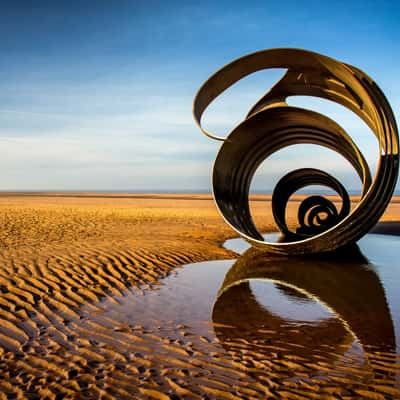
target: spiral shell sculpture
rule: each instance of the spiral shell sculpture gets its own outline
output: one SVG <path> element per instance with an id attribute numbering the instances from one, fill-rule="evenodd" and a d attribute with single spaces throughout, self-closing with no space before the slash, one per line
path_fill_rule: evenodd
<path id="1" fill-rule="evenodd" d="M 235 60 L 218 71 L 205 82 L 196 95 L 193 107 L 194 118 L 204 134 L 212 138 L 223 142 L 215 161 L 212 181 L 214 198 L 218 208 L 227 223 L 252 245 L 272 253 L 285 254 L 301 254 L 331 251 L 356 241 L 364 235 L 377 223 L 390 201 L 397 181 L 399 154 L 398 132 L 392 110 L 384 94 L 372 79 L 357 68 L 317 53 L 298 49 L 271 49 L 256 52 Z M 256 227 L 250 213 L 249 204 L 249 190 L 252 179 L 259 165 L 273 153 L 283 148 L 300 143 L 320 145 L 335 151 L 350 162 L 362 182 L 362 193 L 360 201 L 351 212 L 348 194 L 342 184 L 327 172 L 313 168 L 304 168 L 293 171 L 283 177 L 275 187 L 272 198 L 272 212 L 279 230 L 290 240 L 278 243 L 266 242 Z M 218 137 L 207 131 L 201 126 L 201 117 L 210 103 L 229 87 L 249 74 L 268 68 L 286 68 L 287 72 L 251 109 L 244 120 L 225 137 Z M 379 142 L 379 158 L 374 179 L 372 179 L 369 167 L 363 155 L 346 131 L 330 118 L 316 112 L 288 105 L 285 100 L 294 95 L 313 96 L 331 100 L 348 108 L 360 117 L 371 129 Z M 298 211 L 299 227 L 294 231 L 290 230 L 285 219 L 286 206 L 291 195 L 308 185 L 322 185 L 334 190 L 343 200 L 339 211 L 333 202 L 321 196 L 309 196 L 301 204 Z"/>

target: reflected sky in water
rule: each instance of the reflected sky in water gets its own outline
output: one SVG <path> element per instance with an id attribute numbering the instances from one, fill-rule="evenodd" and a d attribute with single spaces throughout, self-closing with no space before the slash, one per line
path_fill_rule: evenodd
<path id="1" fill-rule="evenodd" d="M 326 295 L 328 296 L 327 307 L 333 307 L 334 312 L 339 313 L 344 301 L 339 301 L 339 309 L 335 309 L 333 304 L 328 304 L 334 293 L 330 293 L 335 286 L 338 298 L 345 299 L 347 294 L 351 293 L 349 304 L 347 304 L 344 313 L 351 312 L 355 314 L 364 312 L 372 322 L 375 320 L 379 331 L 378 321 L 385 315 L 385 325 L 390 334 L 390 324 L 396 339 L 400 337 L 400 276 L 400 264 L 398 256 L 399 237 L 387 235 L 369 234 L 358 242 L 359 255 L 355 254 L 348 254 L 353 250 L 345 250 L 337 256 L 328 256 L 323 260 L 318 257 L 290 258 L 264 257 L 264 279 L 283 279 L 285 284 L 293 284 L 300 290 L 311 290 L 310 295 L 315 297 L 318 302 L 323 302 Z M 245 253 L 245 263 L 239 257 L 239 261 L 248 265 L 241 268 L 247 270 L 249 277 L 244 279 L 252 279 L 251 271 L 255 264 L 259 264 L 263 262 L 261 253 L 254 251 L 243 239 L 232 239 L 225 242 L 226 247 L 241 254 Z M 264 236 L 267 241 L 274 242 L 279 240 L 279 233 L 273 233 Z M 280 266 L 285 273 L 282 275 L 271 270 L 280 264 L 286 264 Z M 374 325 L 369 326 L 365 324 L 365 329 L 372 330 Z M 397 352 L 399 352 L 399 340 L 396 340 L 397 346 Z M 317 282 L 317 278 L 324 278 L 322 282 Z M 318 275 L 313 277 L 306 277 L 314 273 Z M 298 277 L 298 273 L 303 275 L 303 279 Z M 290 263 L 291 272 L 287 269 Z M 256 260 L 261 254 L 261 260 Z M 294 311 L 293 304 L 290 308 Z M 360 307 L 364 302 L 364 308 Z"/>
<path id="2" fill-rule="evenodd" d="M 325 257 L 287 257 L 269 255 L 252 248 L 246 250 L 246 244 L 240 239 L 229 240 L 225 247 L 244 253 L 236 260 L 213 261 L 186 265 L 173 271 L 171 275 L 150 288 L 144 288 L 140 295 L 136 289 L 129 291 L 115 303 L 105 300 L 100 304 L 102 311 L 90 317 L 100 320 L 108 318 L 132 325 L 141 325 L 148 331 L 174 336 L 184 325 L 190 333 L 186 340 L 194 341 L 196 337 L 206 337 L 215 344 L 216 351 L 223 351 L 241 360 L 251 359 L 253 363 L 270 362 L 276 367 L 276 359 L 295 360 L 303 366 L 325 366 L 317 373 L 328 377 L 338 375 L 359 379 L 359 374 L 366 374 L 373 382 L 383 378 L 397 383 L 398 377 L 394 371 L 400 370 L 398 359 L 400 324 L 400 267 L 397 263 L 400 238 L 392 236 L 369 234 L 360 241 L 359 245 Z M 382 354 L 388 357 L 384 371 L 374 357 Z M 296 377 L 297 371 L 285 368 L 287 378 Z"/>
<path id="3" fill-rule="evenodd" d="M 288 288 L 281 284 L 277 284 L 272 281 L 268 281 L 255 279 L 250 281 L 250 289 L 258 304 L 275 315 L 280 316 L 289 323 L 297 324 L 308 323 L 316 323 L 333 316 L 323 305 L 293 289 Z"/>

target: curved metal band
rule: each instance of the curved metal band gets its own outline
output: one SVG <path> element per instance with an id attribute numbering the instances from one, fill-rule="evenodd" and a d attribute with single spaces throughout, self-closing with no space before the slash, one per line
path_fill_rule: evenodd
<path id="1" fill-rule="evenodd" d="M 276 186 L 272 198 L 272 209 L 275 221 L 278 227 L 282 233 L 291 239 L 297 238 L 298 240 L 308 236 L 312 236 L 325 230 L 334 225 L 347 216 L 350 210 L 350 200 L 346 190 L 340 182 L 326 172 L 312 168 L 300 169 L 290 172 L 281 179 Z M 309 197 L 301 203 L 298 212 L 298 217 L 300 226 L 295 233 L 289 230 L 285 220 L 285 213 L 287 204 L 292 194 L 309 185 L 319 185 L 328 187 L 334 190 L 339 195 L 342 200 L 342 206 L 339 213 L 331 201 L 321 196 L 313 196 Z M 320 220 L 319 215 L 321 212 L 327 214 L 325 220 Z M 318 221 L 318 225 L 314 224 L 314 219 Z M 305 220 L 308 212 L 307 224 Z"/>
<path id="2" fill-rule="evenodd" d="M 215 162 L 213 176 L 213 191 L 216 203 L 224 218 L 237 232 L 254 245 L 275 253 L 294 254 L 328 251 L 357 240 L 376 224 L 389 202 L 396 184 L 398 172 L 398 133 L 394 117 L 389 104 L 380 89 L 368 76 L 358 69 L 317 53 L 296 49 L 272 49 L 251 54 L 234 61 L 221 69 L 208 79 L 200 89 L 194 101 L 193 114 L 200 128 L 206 135 L 219 140 L 224 140 Z M 332 149 L 347 159 L 359 175 L 363 185 L 363 191 L 361 201 L 351 214 L 341 217 L 337 224 L 311 238 L 289 243 L 265 243 L 253 222 L 249 211 L 248 196 L 251 180 L 258 166 L 272 153 L 287 146 L 299 143 L 312 143 Z M 265 68 L 287 68 L 287 72 L 280 81 L 267 92 L 252 108 L 244 121 L 237 126 L 226 138 L 220 138 L 206 131 L 201 125 L 201 116 L 210 103 L 227 88 L 245 76 Z M 369 169 L 365 159 L 348 134 L 332 120 L 318 113 L 286 105 L 286 98 L 293 95 L 303 95 L 316 96 L 334 101 L 352 110 L 370 127 L 379 142 L 380 156 L 375 179 L 371 181 Z"/>

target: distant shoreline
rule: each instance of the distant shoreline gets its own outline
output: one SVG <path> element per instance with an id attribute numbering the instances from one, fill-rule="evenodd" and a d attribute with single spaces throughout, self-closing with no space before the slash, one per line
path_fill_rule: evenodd
<path id="1" fill-rule="evenodd" d="M 4 198 L 9 197 L 32 197 L 77 198 L 94 198 L 125 199 L 153 199 L 158 200 L 166 199 L 170 200 L 174 199 L 179 200 L 213 200 L 212 193 L 172 192 L 168 193 L 160 192 L 111 192 L 71 191 L 53 191 L 55 192 L 47 191 L 0 191 L 0 197 Z M 250 194 L 250 201 L 271 201 L 272 194 L 268 193 L 261 194 L 255 193 Z M 300 201 L 309 195 L 305 193 L 293 196 L 292 201 Z M 400 195 L 395 194 L 390 203 L 400 203 Z M 326 197 L 334 200 L 335 201 L 340 201 L 339 197 L 331 194 L 325 194 Z M 350 195 L 351 201 L 356 202 L 360 200 L 360 195 Z"/>

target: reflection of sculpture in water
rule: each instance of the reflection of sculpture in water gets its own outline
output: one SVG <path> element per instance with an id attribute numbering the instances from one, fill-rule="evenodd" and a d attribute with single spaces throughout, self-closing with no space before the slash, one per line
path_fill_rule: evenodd
<path id="1" fill-rule="evenodd" d="M 377 275 L 355 245 L 351 252 L 348 248 L 343 257 L 337 252 L 325 258 L 299 257 L 284 258 L 265 254 L 253 249 L 248 250 L 232 267 L 227 273 L 214 305 L 212 316 L 215 332 L 222 345 L 233 354 L 246 346 L 247 361 L 272 360 L 278 356 L 282 359 L 299 361 L 300 365 L 316 365 L 322 361 L 334 372 L 338 362 L 348 366 L 358 365 L 374 376 L 382 371 L 375 367 L 365 367 L 369 364 L 367 351 L 382 352 L 395 352 L 395 339 L 394 330 L 383 288 Z M 294 324 L 282 317 L 271 312 L 267 306 L 259 304 L 251 289 L 250 282 L 259 279 L 275 282 L 281 292 L 292 298 L 317 300 L 332 311 L 332 317 L 309 323 Z M 355 351 L 353 344 L 357 338 L 364 351 L 353 357 L 347 354 L 349 350 Z M 294 375 L 299 371 L 288 368 L 285 373 Z"/>
<path id="2" fill-rule="evenodd" d="M 357 68 L 317 53 L 296 49 L 273 49 L 256 52 L 240 58 L 223 67 L 208 79 L 199 90 L 194 100 L 193 115 L 202 132 L 211 138 L 224 141 L 215 160 L 213 172 L 213 193 L 217 206 L 228 224 L 253 245 L 269 252 L 283 254 L 304 254 L 330 251 L 358 240 L 376 224 L 389 203 L 397 182 L 399 148 L 397 127 L 390 105 L 382 92 L 372 79 Z M 342 184 L 330 174 L 312 167 L 299 169 L 286 174 L 275 187 L 272 199 L 272 212 L 280 232 L 295 239 L 288 243 L 270 243 L 265 241 L 253 222 L 249 207 L 249 190 L 254 174 L 261 163 L 278 150 L 301 143 L 312 144 L 325 147 L 343 156 L 353 167 L 360 179 L 363 188 L 359 205 L 351 211 L 349 196 Z M 252 73 L 269 68 L 286 68 L 286 73 L 250 110 L 245 119 L 225 137 L 218 137 L 207 131 L 201 124 L 202 115 L 209 105 L 223 92 L 238 81 Z M 331 119 L 317 112 L 290 106 L 287 102 L 287 98 L 298 95 L 319 97 L 335 102 L 349 109 L 364 121 L 374 134 L 379 146 L 379 160 L 374 180 L 372 179 L 368 164 L 358 147 L 344 129 Z M 343 202 L 340 209 L 330 200 L 321 196 L 310 196 L 303 201 L 298 210 L 298 228 L 294 230 L 289 228 L 286 222 L 286 207 L 291 196 L 297 191 L 311 185 L 322 185 L 335 191 Z"/>

